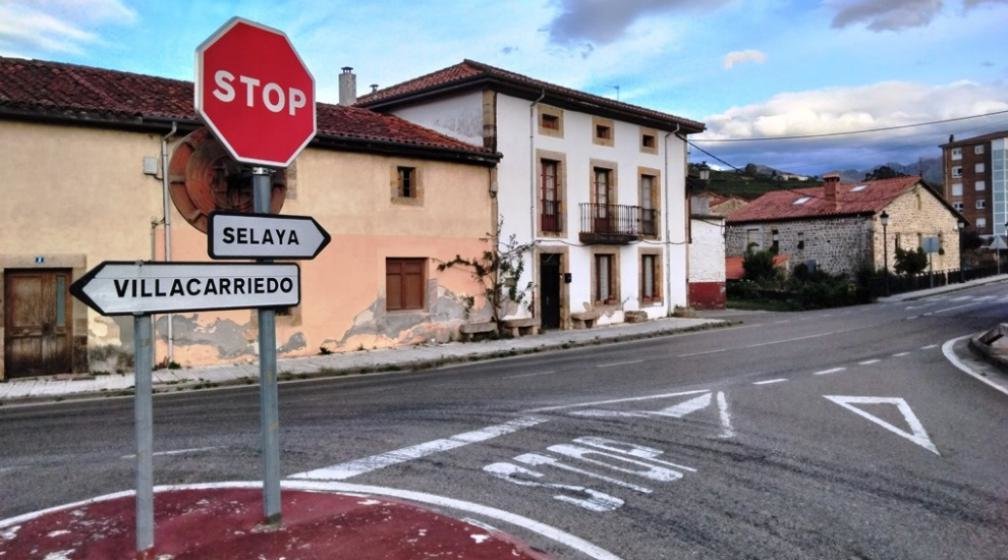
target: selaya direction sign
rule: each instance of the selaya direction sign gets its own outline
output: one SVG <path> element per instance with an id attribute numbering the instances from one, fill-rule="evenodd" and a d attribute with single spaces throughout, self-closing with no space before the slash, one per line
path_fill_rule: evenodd
<path id="1" fill-rule="evenodd" d="M 191 311 L 251 308 L 293 307 L 300 303 L 300 270 L 296 263 L 252 263 L 132 262 L 105 261 L 100 264 L 71 285 L 70 293 L 102 315 L 128 315 Z"/>
<path id="2" fill-rule="evenodd" d="M 222 212 L 214 212 L 209 215 L 207 237 L 209 257 L 216 259 L 274 258 L 279 259 L 313 259 L 330 241 L 330 236 L 315 219 L 305 216 L 283 216 L 267 214 L 246 214 Z"/>

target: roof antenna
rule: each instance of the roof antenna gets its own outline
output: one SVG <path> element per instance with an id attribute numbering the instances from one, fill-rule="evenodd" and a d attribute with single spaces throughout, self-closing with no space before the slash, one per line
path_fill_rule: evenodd
<path id="1" fill-rule="evenodd" d="M 620 85 L 617 84 L 612 86 L 615 89 L 616 93 L 616 100 L 619 101 L 620 99 Z"/>

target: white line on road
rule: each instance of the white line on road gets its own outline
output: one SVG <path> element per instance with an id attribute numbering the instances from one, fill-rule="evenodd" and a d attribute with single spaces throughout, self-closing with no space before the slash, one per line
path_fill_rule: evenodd
<path id="1" fill-rule="evenodd" d="M 652 412 L 651 414 L 676 418 L 680 418 L 698 410 L 705 408 L 710 405 L 711 399 L 711 394 L 707 393 L 702 395 L 663 409 L 659 411 Z"/>
<path id="2" fill-rule="evenodd" d="M 502 379 L 512 379 L 529 377 L 547 375 L 555 374 L 557 370 L 544 370 L 546 371 L 541 371 L 523 374 L 517 375 L 507 376 Z"/>
<path id="3" fill-rule="evenodd" d="M 704 389 L 696 390 L 659 394 L 608 400 L 586 402 L 573 404 L 542 407 L 525 411 L 530 413 L 541 412 L 556 411 L 571 408 L 576 408 L 601 405 L 643 401 L 709 392 L 709 390 Z"/>
<path id="4" fill-rule="evenodd" d="M 735 434 L 732 424 L 731 417 L 728 407 L 727 401 L 724 393 L 719 391 L 717 394 L 717 400 L 722 428 L 721 438 L 732 438 Z"/>
<path id="5" fill-rule="evenodd" d="M 992 381 L 984 376 L 978 373 L 961 361 L 955 354 L 952 347 L 959 341 L 969 338 L 974 335 L 966 335 L 960 337 L 954 338 L 947 341 L 942 345 L 942 351 L 947 360 L 957 368 L 978 380 L 988 385 L 1001 393 L 1008 395 L 1008 390 Z"/>
<path id="6" fill-rule="evenodd" d="M 918 318 L 920 316 L 916 315 L 912 315 L 914 316 L 909 316 L 905 319 L 910 320 L 914 320 Z"/>
<path id="7" fill-rule="evenodd" d="M 688 357 L 704 355 L 732 350 L 747 349 L 765 346 L 817 338 L 834 335 L 842 331 L 832 331 L 830 332 L 778 340 L 742 346 L 736 346 L 685 354 L 681 354 L 676 357 Z"/>
<path id="8" fill-rule="evenodd" d="M 906 351 L 902 352 L 900 352 L 898 353 L 892 354 L 892 357 L 902 357 L 906 356 L 910 354 L 910 352 Z"/>
<path id="9" fill-rule="evenodd" d="M 435 440 L 331 466 L 291 475 L 289 478 L 300 479 L 335 480 L 345 480 L 369 472 L 472 444 L 486 441 L 546 422 L 549 419 L 533 416 L 526 416 L 501 424 L 489 426 L 478 430 L 457 434 L 447 438 Z"/>
<path id="10" fill-rule="evenodd" d="M 779 383 L 788 381 L 788 378 L 777 378 L 775 379 L 765 380 L 763 381 L 753 382 L 753 385 L 765 385 Z"/>
<path id="11" fill-rule="evenodd" d="M 642 359 L 635 360 L 631 360 L 625 361 L 596 364 L 595 368 L 605 368 L 622 366 L 627 365 L 631 365 L 641 363 L 645 360 Z"/>
<path id="12" fill-rule="evenodd" d="M 921 349 L 923 350 L 925 350 L 937 348 L 940 346 L 937 344 L 929 344 L 931 345 L 922 346 Z"/>
<path id="13" fill-rule="evenodd" d="M 839 372 L 844 371 L 848 368 L 844 367 L 836 367 L 828 369 L 817 371 L 812 374 L 815 375 L 825 375 Z"/>
<path id="14" fill-rule="evenodd" d="M 984 301 L 977 301 L 979 302 L 974 302 L 945 308 L 931 312 L 934 314 L 938 314 L 959 309 L 981 305 L 987 302 Z"/>
<path id="15" fill-rule="evenodd" d="M 908 404 L 904 399 L 896 397 L 847 396 L 824 395 L 825 398 L 866 419 L 940 456 L 940 452 L 931 440 L 925 429 Z M 910 433 L 874 415 L 854 406 L 856 404 L 891 404 L 895 405 L 911 429 Z"/>
<path id="16" fill-rule="evenodd" d="M 858 365 L 871 365 L 877 363 L 878 363 L 882 360 L 879 359 L 867 359 L 869 360 L 865 360 L 858 362 Z"/>
<path id="17" fill-rule="evenodd" d="M 203 452 L 217 449 L 221 446 L 213 446 L 207 447 L 181 449 L 157 452 L 152 453 L 152 456 L 169 456 Z M 134 454 L 122 455 L 120 459 L 135 459 L 136 455 Z"/>

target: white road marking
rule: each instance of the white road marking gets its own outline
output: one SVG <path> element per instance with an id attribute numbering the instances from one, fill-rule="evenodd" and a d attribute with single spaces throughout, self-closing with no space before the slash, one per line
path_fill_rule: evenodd
<path id="1" fill-rule="evenodd" d="M 529 453 L 514 457 L 514 461 L 532 466 L 548 466 L 600 480 L 645 494 L 653 493 L 650 488 L 645 487 L 575 467 L 567 465 L 552 457 L 535 453 Z"/>
<path id="2" fill-rule="evenodd" d="M 642 396 L 598 401 L 594 401 L 565 405 L 561 405 L 537 408 L 526 411 L 530 413 L 554 411 L 572 408 L 577 408 L 629 402 L 635 402 L 660 399 L 693 394 L 710 392 L 706 389 L 685 391 Z"/>
<path id="3" fill-rule="evenodd" d="M 636 364 L 644 362 L 643 358 L 642 359 L 634 360 L 615 362 L 596 364 L 595 368 L 605 368 Z"/>
<path id="4" fill-rule="evenodd" d="M 771 345 L 779 344 L 829 336 L 836 334 L 844 331 L 833 331 L 829 332 L 792 338 L 765 342 L 741 346 L 735 346 L 678 355 L 677 357 L 691 357 L 734 350 L 747 349 Z"/>
<path id="5" fill-rule="evenodd" d="M 717 400 L 722 428 L 721 438 L 732 438 L 735 434 L 732 424 L 731 417 L 728 407 L 727 401 L 724 393 L 719 391 L 717 394 Z"/>
<path id="6" fill-rule="evenodd" d="M 949 307 L 934 311 L 933 314 L 938 314 L 963 308 L 976 306 L 985 303 L 984 301 L 976 301 L 974 302 L 968 303 L 955 306 Z"/>
<path id="7" fill-rule="evenodd" d="M 942 351 L 947 360 L 960 370 L 1000 392 L 1004 394 L 1008 395 L 1008 389 L 996 384 L 986 377 L 976 372 L 960 360 L 954 353 L 953 348 L 956 343 L 962 340 L 969 338 L 974 335 L 966 335 L 960 337 L 954 338 L 947 341 L 942 345 Z"/>
<path id="8" fill-rule="evenodd" d="M 156 452 L 152 453 L 152 456 L 167 456 L 188 454 L 208 451 L 220 448 L 220 446 L 212 446 L 210 447 L 206 447 L 182 449 Z M 135 459 L 137 455 L 133 454 L 120 456 L 121 459 Z"/>
<path id="9" fill-rule="evenodd" d="M 847 396 L 836 396 L 824 395 L 825 398 L 866 419 L 940 456 L 938 449 L 931 440 L 923 426 L 904 399 L 895 397 Z M 856 404 L 892 404 L 896 406 L 903 416 L 910 428 L 911 432 L 901 429 L 878 417 L 854 406 Z"/>
<path id="10" fill-rule="evenodd" d="M 915 315 L 905 318 L 908 320 L 914 320 L 918 318 L 920 316 L 916 315 Z"/>
<path id="11" fill-rule="evenodd" d="M 902 357 L 906 356 L 910 354 L 910 352 L 906 351 L 902 352 L 900 352 L 898 353 L 892 354 L 892 357 Z"/>
<path id="12" fill-rule="evenodd" d="M 511 379 L 538 376 L 548 375 L 555 374 L 557 370 L 544 370 L 546 371 L 541 371 L 523 374 L 517 375 L 507 376 L 502 379 Z"/>
<path id="13" fill-rule="evenodd" d="M 867 359 L 869 360 L 865 360 L 858 362 L 858 365 L 871 365 L 877 363 L 878 363 L 882 360 L 879 359 Z"/>
<path id="14" fill-rule="evenodd" d="M 937 344 L 931 344 L 929 345 L 923 346 L 922 345 L 921 350 L 925 350 L 937 348 L 940 346 Z"/>
<path id="15" fill-rule="evenodd" d="M 825 375 L 839 372 L 844 371 L 848 368 L 844 367 L 835 367 L 833 368 L 827 369 L 814 372 L 813 375 Z"/>
<path id="16" fill-rule="evenodd" d="M 751 383 L 754 385 L 766 385 L 785 382 L 789 380 L 786 378 L 777 378 L 775 379 L 765 380 Z"/>
<path id="17" fill-rule="evenodd" d="M 790 320 L 786 319 L 785 320 L 781 320 L 775 321 L 771 324 L 785 324 L 790 322 Z"/>
<path id="18" fill-rule="evenodd" d="M 291 475 L 289 478 L 300 479 L 335 480 L 343 480 L 376 470 L 465 446 L 486 441 L 549 421 L 544 417 L 526 416 L 501 424 L 489 426 L 482 429 L 458 434 L 442 439 L 435 440 L 331 466 Z"/>
<path id="19" fill-rule="evenodd" d="M 651 412 L 651 414 L 675 418 L 680 418 L 698 410 L 705 408 L 711 404 L 711 393 L 704 394 L 658 411 Z"/>
<path id="20" fill-rule="evenodd" d="M 560 492 L 553 495 L 554 499 L 597 513 L 601 513 L 613 511 L 622 507 L 625 502 L 620 498 L 589 488 L 581 486 L 541 481 L 544 477 L 543 473 L 505 462 L 499 462 L 483 466 L 482 471 L 501 480 L 524 487 L 542 488 Z"/>
<path id="21" fill-rule="evenodd" d="M 421 503 L 482 516 L 528 530 L 585 555 L 594 560 L 622 560 L 620 557 L 581 538 L 554 527 L 514 513 L 484 505 L 433 494 L 387 487 L 338 482 L 308 481 L 285 481 L 281 481 L 282 488 L 294 490 L 323 491 L 383 496 Z M 40 517 L 48 513 L 66 510 L 123 497 L 135 496 L 134 491 L 122 491 L 78 502 L 50 508 L 11 518 L 0 520 L 0 530 Z M 155 492 L 232 488 L 260 489 L 263 481 L 242 481 L 162 486 L 155 487 Z"/>

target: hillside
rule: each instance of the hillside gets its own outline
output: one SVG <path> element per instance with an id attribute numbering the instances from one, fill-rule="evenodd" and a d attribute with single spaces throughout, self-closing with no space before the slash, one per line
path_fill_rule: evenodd
<path id="1" fill-rule="evenodd" d="M 785 181 L 762 175 L 751 176 L 731 171 L 723 171 L 711 170 L 709 184 L 703 189 L 725 196 L 735 196 L 750 200 L 756 198 L 765 193 L 772 190 L 805 188 L 819 186 L 819 182 L 813 179 L 807 181 L 789 180 Z"/>

